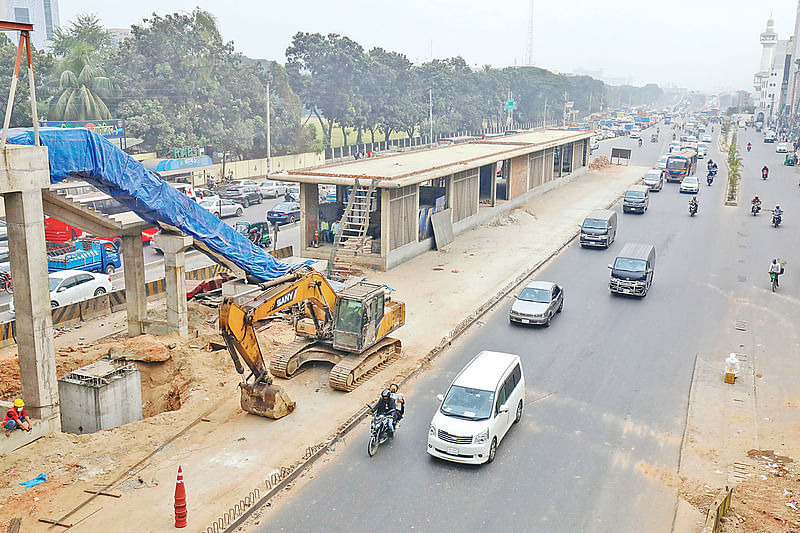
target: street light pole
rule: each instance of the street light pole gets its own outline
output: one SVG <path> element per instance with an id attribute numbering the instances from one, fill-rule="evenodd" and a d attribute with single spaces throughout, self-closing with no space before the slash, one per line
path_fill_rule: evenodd
<path id="1" fill-rule="evenodd" d="M 271 123 L 270 100 L 270 83 L 268 80 L 266 88 L 266 137 L 267 159 L 267 177 L 269 177 L 271 173 Z"/>
<path id="2" fill-rule="evenodd" d="M 429 91 L 429 114 L 430 136 L 430 145 L 432 148 L 433 144 L 433 124 L 432 119 L 433 121 L 432 114 L 432 88 L 430 88 Z"/>

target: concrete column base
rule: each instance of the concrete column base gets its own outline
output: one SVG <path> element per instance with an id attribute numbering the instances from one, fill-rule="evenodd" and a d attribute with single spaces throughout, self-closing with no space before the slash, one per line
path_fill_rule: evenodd
<path id="1" fill-rule="evenodd" d="M 166 287 L 167 324 L 170 331 L 176 331 L 184 338 L 189 338 L 188 319 L 188 309 L 186 297 L 185 272 L 185 252 L 193 243 L 193 239 L 187 236 L 159 233 L 154 238 L 158 247 L 164 252 L 165 283 Z"/>
<path id="2" fill-rule="evenodd" d="M 134 337 L 144 333 L 143 324 L 147 317 L 147 307 L 145 287 L 145 270 L 142 239 L 140 234 L 134 235 L 123 235 L 122 240 L 123 264 L 123 271 L 125 282 L 127 318 L 128 324 L 128 337 Z"/>

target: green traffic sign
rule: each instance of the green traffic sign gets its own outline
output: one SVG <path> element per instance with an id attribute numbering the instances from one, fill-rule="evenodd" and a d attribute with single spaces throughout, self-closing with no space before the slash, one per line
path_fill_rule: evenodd
<path id="1" fill-rule="evenodd" d="M 504 109 L 509 110 L 513 110 L 517 108 L 517 104 L 516 104 L 515 100 L 511 99 L 507 101 L 506 101 L 504 105 Z"/>

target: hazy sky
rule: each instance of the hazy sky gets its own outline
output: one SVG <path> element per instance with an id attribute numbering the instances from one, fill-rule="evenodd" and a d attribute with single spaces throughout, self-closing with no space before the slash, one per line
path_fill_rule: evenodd
<path id="1" fill-rule="evenodd" d="M 752 79 L 760 59 L 759 35 L 772 11 L 779 38 L 787 38 L 793 32 L 796 4 L 794 0 L 535 0 L 534 42 L 535 65 L 564 72 L 601 70 L 605 77 L 628 78 L 637 85 L 653 81 L 663 86 L 675 85 L 704 90 L 731 89 L 752 89 Z M 251 57 L 285 60 L 284 53 L 296 31 L 337 33 L 349 36 L 367 49 L 376 46 L 404 53 L 416 63 L 435 57 L 441 58 L 461 55 L 471 65 L 489 64 L 498 67 L 524 63 L 530 0 L 291 0 L 230 0 L 226 2 L 199 0 L 60 0 L 62 25 L 81 13 L 96 13 L 107 27 L 128 27 L 155 12 L 189 11 L 198 5 L 216 15 L 224 38 L 235 42 L 236 49 Z"/>

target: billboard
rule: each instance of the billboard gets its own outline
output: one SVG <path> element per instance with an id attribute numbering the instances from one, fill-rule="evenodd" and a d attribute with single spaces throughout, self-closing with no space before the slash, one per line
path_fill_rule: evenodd
<path id="1" fill-rule="evenodd" d="M 69 128 L 86 128 L 108 139 L 118 139 L 124 137 L 124 121 L 120 119 L 113 119 L 109 120 L 83 121 L 44 121 L 40 123 L 44 127 Z"/>

